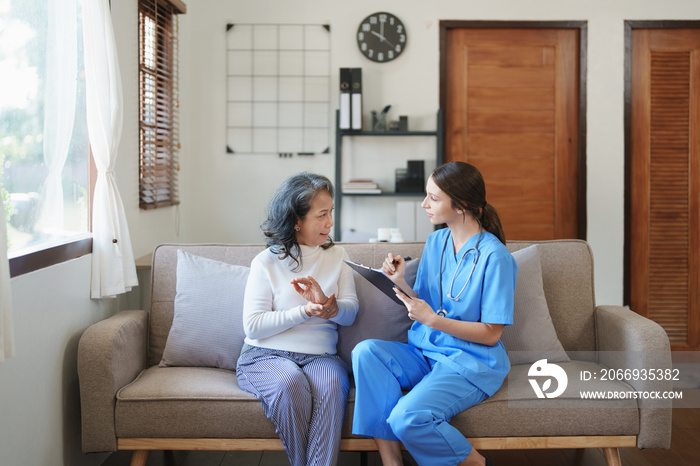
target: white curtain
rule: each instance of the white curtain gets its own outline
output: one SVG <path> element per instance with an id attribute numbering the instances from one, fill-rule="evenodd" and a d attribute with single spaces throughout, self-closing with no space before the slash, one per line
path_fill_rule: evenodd
<path id="1" fill-rule="evenodd" d="M 0 362 L 4 361 L 6 357 L 10 357 L 14 355 L 14 343 L 12 319 L 11 298 L 9 264 L 7 254 L 7 238 L 4 203 L 0 195 Z"/>
<path id="2" fill-rule="evenodd" d="M 88 133 L 98 173 L 93 202 L 93 241 L 91 297 L 96 298 L 112 296 L 126 292 L 138 284 L 133 254 L 125 212 L 116 182 L 114 168 L 123 124 L 122 90 L 116 45 L 108 0 L 82 0 L 86 79 L 87 115 Z"/>
<path id="3" fill-rule="evenodd" d="M 76 0 L 48 0 L 48 30 L 46 48 L 46 67 L 43 148 L 45 164 L 49 170 L 42 193 L 42 206 L 38 224 L 39 228 L 51 234 L 62 235 L 64 228 L 64 206 L 63 189 L 61 176 L 67 157 L 73 130 L 75 113 L 77 65 L 77 35 Z"/>

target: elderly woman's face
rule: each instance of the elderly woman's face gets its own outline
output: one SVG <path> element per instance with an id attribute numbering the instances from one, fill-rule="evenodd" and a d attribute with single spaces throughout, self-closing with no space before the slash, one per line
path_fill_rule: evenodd
<path id="1" fill-rule="evenodd" d="M 333 226 L 333 200 L 328 191 L 324 190 L 316 195 L 311 202 L 311 208 L 305 218 L 298 221 L 296 226 L 301 229 L 296 232 L 297 242 L 302 245 L 313 246 L 319 246 L 325 244 Z"/>

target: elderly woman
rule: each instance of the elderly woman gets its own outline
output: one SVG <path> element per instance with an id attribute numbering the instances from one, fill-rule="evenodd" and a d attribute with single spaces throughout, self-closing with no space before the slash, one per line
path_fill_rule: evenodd
<path id="1" fill-rule="evenodd" d="M 301 173 L 286 180 L 277 190 L 268 207 L 267 219 L 262 226 L 269 247 L 253 259 L 245 293 L 243 317 L 246 336 L 245 344 L 237 364 L 237 377 L 241 388 L 255 395 L 261 402 L 267 416 L 274 424 L 292 465 L 332 465 L 337 463 L 344 414 L 349 385 L 349 367 L 336 355 L 337 325 L 351 325 L 359 309 L 351 269 L 342 261 L 349 257 L 342 247 L 335 246 L 329 235 L 333 224 L 333 187 L 328 179 L 319 175 Z"/>

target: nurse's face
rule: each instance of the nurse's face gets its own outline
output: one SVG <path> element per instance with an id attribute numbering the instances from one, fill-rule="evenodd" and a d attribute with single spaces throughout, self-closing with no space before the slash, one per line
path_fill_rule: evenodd
<path id="1" fill-rule="evenodd" d="M 432 224 L 436 225 L 445 224 L 450 224 L 463 219 L 463 215 L 457 212 L 457 210 L 452 206 L 452 202 L 448 195 L 443 192 L 434 182 L 432 176 L 428 179 L 426 186 L 426 196 L 421 205 L 425 209 Z"/>
<path id="2" fill-rule="evenodd" d="M 333 200 L 328 191 L 322 190 L 311 200 L 311 207 L 305 218 L 298 221 L 296 226 L 300 229 L 296 234 L 297 242 L 302 245 L 313 246 L 318 246 L 323 245 L 326 241 L 334 224 L 333 219 Z"/>

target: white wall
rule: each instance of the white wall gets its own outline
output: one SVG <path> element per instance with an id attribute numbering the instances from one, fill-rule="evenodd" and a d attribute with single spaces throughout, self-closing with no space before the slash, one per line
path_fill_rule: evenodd
<path id="1" fill-rule="evenodd" d="M 105 455 L 82 455 L 80 440 L 80 412 L 77 370 L 77 347 L 80 336 L 89 325 L 112 315 L 119 308 L 133 307 L 134 294 L 116 299 L 100 301 L 89 299 L 90 283 L 90 254 L 71 261 L 11 279 L 16 355 L 0 365 L 0 463 L 4 466 L 96 465 L 105 459 Z"/>
<path id="2" fill-rule="evenodd" d="M 187 128 L 190 145 L 184 149 L 190 158 L 184 174 L 192 188 L 183 197 L 183 222 L 188 224 L 187 238 L 200 241 L 260 242 L 261 238 L 258 227 L 269 195 L 282 179 L 300 170 L 316 171 L 334 179 L 333 154 L 304 158 L 280 159 L 275 156 L 230 154 L 225 153 L 225 26 L 227 22 L 240 23 L 331 24 L 332 83 L 338 82 L 338 68 L 343 67 L 363 67 L 364 104 L 366 112 L 392 104 L 392 115 L 408 115 L 412 129 L 432 129 L 439 104 L 439 20 L 588 21 L 587 80 L 587 166 L 588 239 L 594 250 L 597 301 L 602 304 L 621 304 L 623 283 L 624 185 L 624 20 L 679 20 L 700 19 L 700 2 L 685 0 L 647 1 L 635 0 L 533 0 L 525 2 L 514 0 L 496 0 L 485 2 L 458 0 L 442 0 L 438 2 L 355 0 L 351 2 L 262 0 L 198 0 L 188 2 L 183 50 L 187 52 L 188 79 Z M 356 48 L 355 33 L 359 22 L 370 13 L 383 10 L 394 13 L 403 20 L 409 34 L 409 42 L 403 55 L 391 63 L 377 64 L 363 58 Z M 383 211 L 366 208 L 343 216 L 343 225 L 364 220 L 372 229 L 377 222 L 396 222 L 390 201 L 381 200 Z M 381 160 L 385 147 L 364 141 L 347 143 L 343 150 L 359 159 L 369 156 Z M 432 148 L 421 144 L 409 144 L 400 148 L 406 158 L 429 158 Z M 367 200 L 355 200 L 354 204 L 367 206 Z M 338 102 L 337 91 L 333 88 L 332 102 Z M 386 174 L 386 166 L 380 166 L 377 172 Z"/>

